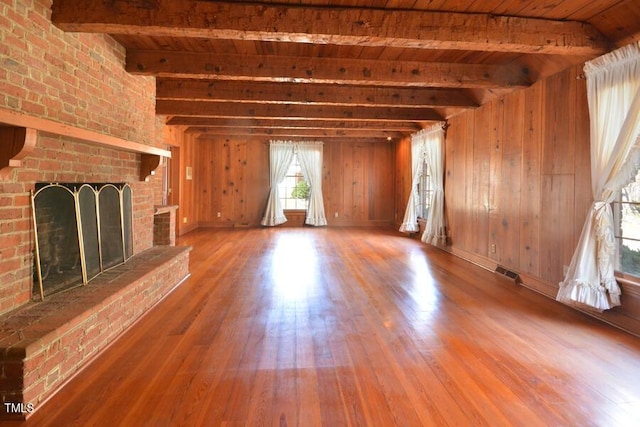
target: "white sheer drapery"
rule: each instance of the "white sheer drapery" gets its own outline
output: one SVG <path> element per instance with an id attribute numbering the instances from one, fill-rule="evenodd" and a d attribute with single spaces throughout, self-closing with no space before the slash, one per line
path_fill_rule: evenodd
<path id="1" fill-rule="evenodd" d="M 323 226 L 327 225 L 323 201 L 322 182 L 323 142 L 316 142 L 314 143 L 297 143 L 297 150 L 298 158 L 302 172 L 310 186 L 310 190 L 309 203 L 305 223 L 309 225 L 318 226 Z"/>
<path id="2" fill-rule="evenodd" d="M 425 160 L 429 168 L 430 172 L 432 191 L 430 194 L 431 199 L 429 205 L 429 210 L 425 230 L 421 238 L 423 242 L 435 245 L 446 242 L 445 226 L 444 221 L 444 133 L 443 123 L 430 128 L 425 136 Z"/>
<path id="3" fill-rule="evenodd" d="M 281 141 L 270 141 L 270 190 L 267 205 L 264 216 L 261 222 L 262 226 L 275 226 L 286 222 L 287 220 L 281 204 L 278 185 L 285 177 L 294 155 L 294 144 L 289 142 Z"/>
<path id="4" fill-rule="evenodd" d="M 640 43 L 634 43 L 586 63 L 585 70 L 591 127 L 591 176 L 594 202 L 588 214 L 576 249 L 564 280 L 560 284 L 557 300 L 567 304 L 589 307 L 601 311 L 620 305 L 620 289 L 614 276 L 614 261 L 616 249 L 612 209 L 610 205 L 619 190 L 631 180 L 640 166 Z"/>
<path id="5" fill-rule="evenodd" d="M 419 199 L 418 189 L 418 185 L 424 158 L 424 138 L 417 136 L 420 134 L 413 134 L 411 137 L 411 152 L 412 174 L 412 180 L 411 189 L 403 221 L 398 231 L 410 233 L 419 231 L 417 220 L 417 212 L 416 205 Z"/>
<path id="6" fill-rule="evenodd" d="M 444 158 L 444 122 L 440 122 L 412 135 L 411 142 L 412 176 L 412 186 L 403 221 L 400 228 L 400 232 L 415 232 L 419 231 L 416 205 L 419 201 L 418 186 L 423 164 L 426 161 L 430 171 L 432 188 L 429 213 L 427 219 L 427 225 L 421 238 L 424 242 L 435 244 L 444 236 L 444 218 L 443 214 L 444 194 L 443 180 Z"/>

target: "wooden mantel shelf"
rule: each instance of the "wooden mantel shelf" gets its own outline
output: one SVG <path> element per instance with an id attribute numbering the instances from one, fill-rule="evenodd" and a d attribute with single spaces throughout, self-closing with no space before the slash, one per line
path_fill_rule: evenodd
<path id="1" fill-rule="evenodd" d="M 178 209 L 180 207 L 177 205 L 155 205 L 154 208 L 154 215 L 164 214 L 165 213 L 169 213 Z"/>
<path id="2" fill-rule="evenodd" d="M 88 130 L 10 110 L 0 108 L 0 178 L 6 178 L 9 172 L 14 168 L 22 166 L 22 159 L 26 156 L 35 148 L 38 131 L 55 134 L 117 149 L 141 153 L 141 162 L 140 179 L 144 180 L 153 173 L 160 163 L 161 157 L 171 157 L 170 151 L 134 142 Z"/>

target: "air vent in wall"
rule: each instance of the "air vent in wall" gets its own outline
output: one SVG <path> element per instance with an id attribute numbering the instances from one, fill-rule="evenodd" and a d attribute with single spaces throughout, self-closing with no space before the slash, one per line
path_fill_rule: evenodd
<path id="1" fill-rule="evenodd" d="M 502 266 L 498 265 L 495 270 L 495 272 L 503 275 L 511 279 L 516 283 L 521 283 L 521 280 L 519 276 L 516 272 L 509 270 Z"/>

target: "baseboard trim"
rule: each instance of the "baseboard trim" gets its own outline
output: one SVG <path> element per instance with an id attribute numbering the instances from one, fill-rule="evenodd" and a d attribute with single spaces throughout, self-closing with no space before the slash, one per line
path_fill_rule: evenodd
<path id="1" fill-rule="evenodd" d="M 600 313 L 566 305 L 565 306 L 585 314 L 635 336 L 640 337 L 640 287 L 633 284 L 621 283 L 622 293 L 622 306 Z M 541 279 L 529 274 L 518 272 L 521 279 L 520 285 L 526 288 L 549 298 L 555 300 L 559 287 L 559 285 Z M 440 247 L 455 256 L 486 269 L 493 271 L 498 266 L 496 262 L 480 255 L 474 254 L 464 250 L 450 246 Z"/>

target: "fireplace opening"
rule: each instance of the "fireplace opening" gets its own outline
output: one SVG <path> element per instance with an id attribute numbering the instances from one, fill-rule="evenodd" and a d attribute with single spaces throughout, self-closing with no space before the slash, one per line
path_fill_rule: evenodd
<path id="1" fill-rule="evenodd" d="M 49 295 L 81 285 L 85 285 L 100 273 L 123 263 L 133 255 L 132 208 L 132 192 L 130 186 L 124 183 L 54 183 L 38 183 L 32 196 L 33 216 L 36 239 L 35 273 L 33 294 L 43 299 Z"/>

